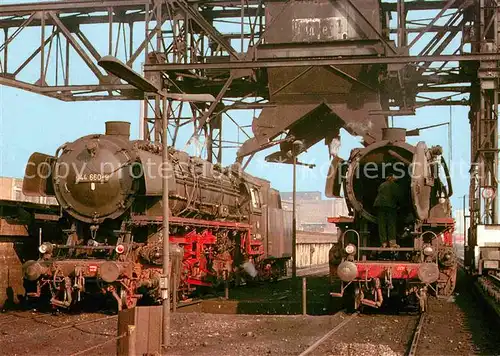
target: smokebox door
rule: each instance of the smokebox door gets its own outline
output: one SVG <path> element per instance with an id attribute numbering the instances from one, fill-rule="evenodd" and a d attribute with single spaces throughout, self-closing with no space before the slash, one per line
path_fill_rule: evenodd
<path id="1" fill-rule="evenodd" d="M 41 153 L 35 152 L 30 157 L 26 167 L 22 190 L 23 194 L 27 196 L 55 196 L 54 189 L 52 183 L 52 170 L 54 167 L 55 157 Z"/>
<path id="2" fill-rule="evenodd" d="M 332 160 L 329 168 L 328 175 L 326 180 L 325 189 L 325 197 L 331 198 L 340 197 L 343 180 L 342 164 L 344 161 L 340 158 L 335 156 Z"/>
<path id="3" fill-rule="evenodd" d="M 415 211 L 419 220 L 423 220 L 429 217 L 431 187 L 426 184 L 430 177 L 430 167 L 429 167 L 426 154 L 427 150 L 426 144 L 421 141 L 416 146 L 412 164 L 411 189 L 412 199 Z"/>

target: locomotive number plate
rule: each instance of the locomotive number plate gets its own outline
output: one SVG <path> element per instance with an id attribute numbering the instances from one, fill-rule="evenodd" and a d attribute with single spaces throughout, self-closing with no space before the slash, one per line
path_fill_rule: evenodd
<path id="1" fill-rule="evenodd" d="M 97 174 L 84 174 L 80 176 L 77 176 L 76 181 L 76 183 L 104 183 L 108 181 L 111 175 L 107 174 L 99 174 L 95 173 Z"/>

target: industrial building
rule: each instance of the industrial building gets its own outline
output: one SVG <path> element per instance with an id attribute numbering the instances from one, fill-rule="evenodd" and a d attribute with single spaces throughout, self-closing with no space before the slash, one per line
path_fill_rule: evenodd
<path id="1" fill-rule="evenodd" d="M 309 192 L 296 192 L 297 204 L 297 230 L 300 231 L 336 234 L 337 230 L 335 225 L 327 222 L 327 217 L 341 215 L 348 216 L 348 210 L 343 198 L 327 199 L 323 199 L 320 191 L 313 191 Z M 293 208 L 292 193 L 284 191 L 281 195 L 283 208 L 292 212 Z"/>

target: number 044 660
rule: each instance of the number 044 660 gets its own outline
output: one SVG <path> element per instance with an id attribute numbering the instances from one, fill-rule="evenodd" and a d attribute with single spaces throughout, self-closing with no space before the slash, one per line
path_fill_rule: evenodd
<path id="1" fill-rule="evenodd" d="M 89 174 L 84 174 L 76 178 L 76 183 L 95 182 L 101 183 L 109 180 L 110 176 L 109 174 L 102 174 L 93 173 Z"/>

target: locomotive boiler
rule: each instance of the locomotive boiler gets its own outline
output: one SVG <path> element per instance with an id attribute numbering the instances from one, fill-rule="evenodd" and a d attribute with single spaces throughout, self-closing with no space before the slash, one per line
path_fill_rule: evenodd
<path id="1" fill-rule="evenodd" d="M 33 153 L 26 167 L 23 189 L 25 195 L 55 196 L 61 208 L 60 223 L 65 225 L 65 237 L 44 242 L 39 248 L 41 259 L 26 262 L 24 266 L 24 279 L 37 286 L 28 294 L 33 297 L 48 296 L 53 306 L 72 307 L 88 294 L 103 293 L 115 298 L 119 309 L 133 307 L 139 302 L 148 304 L 160 301 L 159 282 L 162 271 L 162 240 L 165 236 L 162 230 L 162 176 L 166 173 L 169 183 L 170 230 L 167 235 L 171 244 L 171 290 L 176 290 L 175 297 L 186 298 L 204 287 L 214 287 L 222 283 L 239 282 L 243 279 L 275 279 L 286 273 L 286 262 L 289 258 L 291 245 L 280 230 L 269 226 L 270 220 L 278 226 L 283 218 L 279 192 L 271 187 L 268 181 L 251 176 L 242 170 L 238 164 L 223 168 L 169 147 L 169 164 L 162 163 L 162 146 L 148 141 L 129 139 L 130 123 L 106 121 L 106 133 L 89 135 L 58 147 L 55 156 Z"/>
<path id="2" fill-rule="evenodd" d="M 347 162 L 336 156 L 332 161 L 326 184 L 326 196 L 340 196 L 342 190 L 350 212 L 348 216 L 330 217 L 328 221 L 336 224 L 339 230 L 339 242 L 330 250 L 330 274 L 332 285 L 331 296 L 343 298 L 347 308 L 357 310 L 365 306 L 378 308 L 393 302 L 405 307 L 412 306 L 426 311 L 428 295 L 450 296 L 455 287 L 457 264 L 452 244 L 452 235 L 454 227 L 450 203 L 452 188 L 448 169 L 440 146 L 427 147 L 423 141 L 414 146 L 406 143 L 406 130 L 398 128 L 383 129 L 383 139 L 364 148 L 353 150 Z M 397 245 L 392 246 L 382 246 L 379 237 L 377 209 L 374 205 L 379 187 L 389 175 L 395 178 L 400 192 L 399 207 L 395 212 Z"/>

